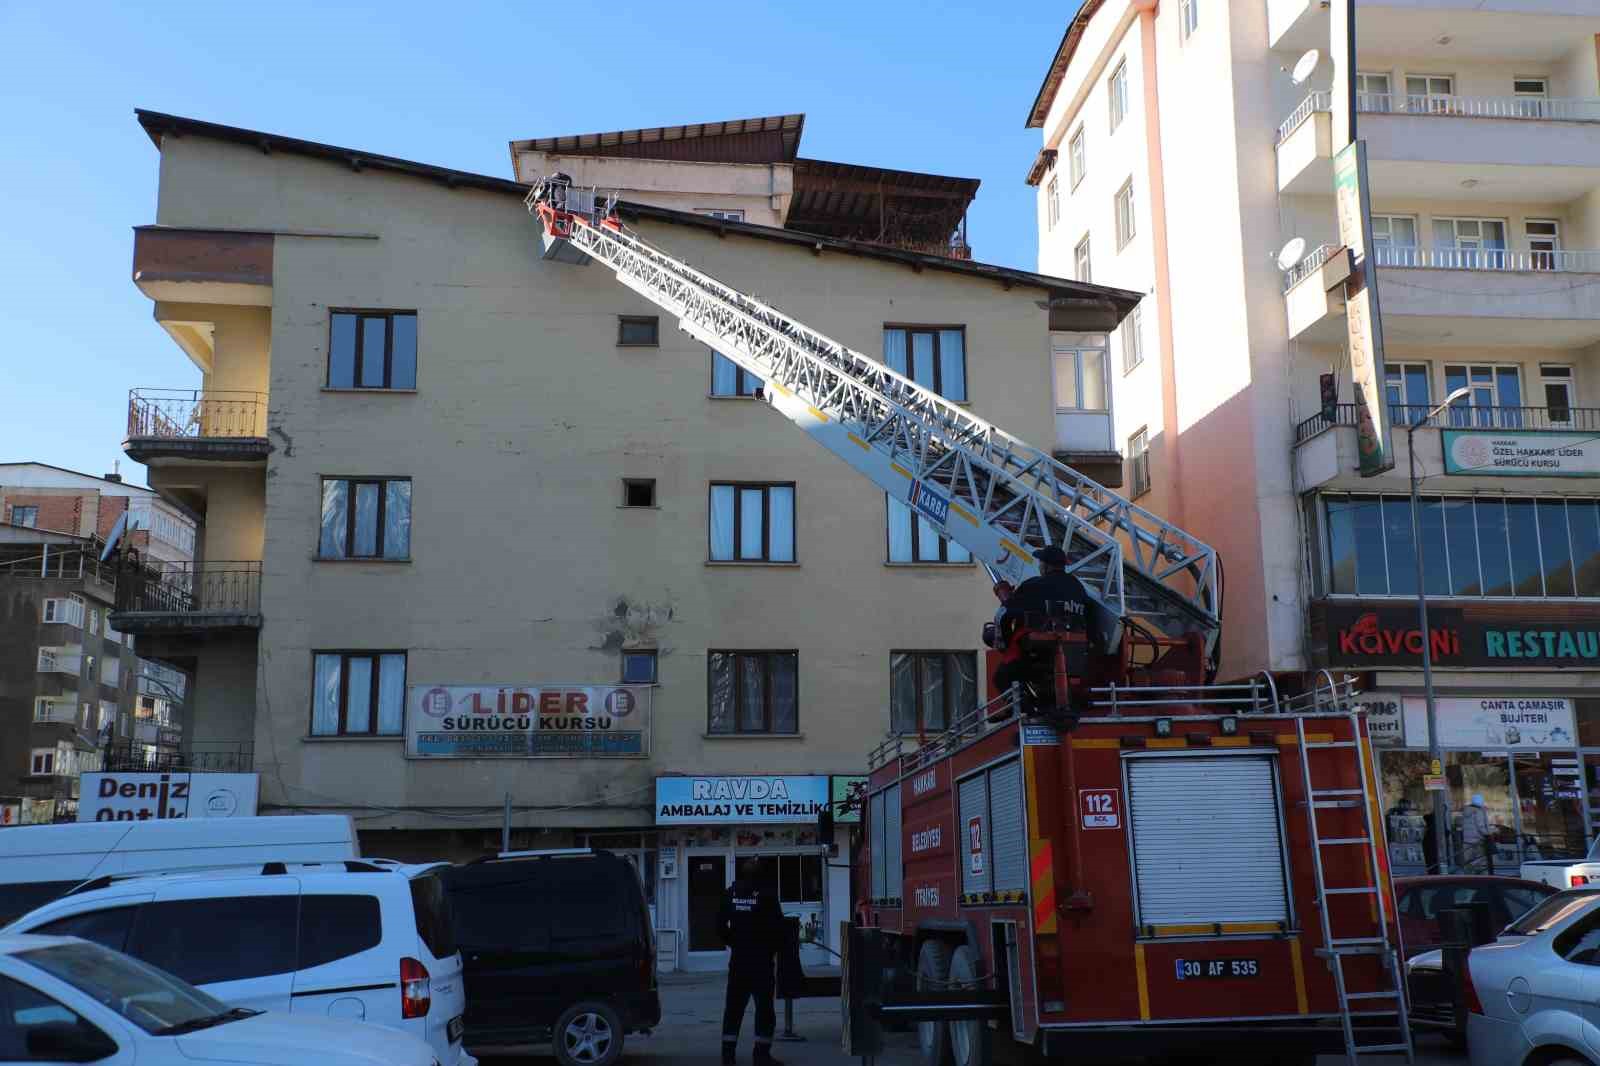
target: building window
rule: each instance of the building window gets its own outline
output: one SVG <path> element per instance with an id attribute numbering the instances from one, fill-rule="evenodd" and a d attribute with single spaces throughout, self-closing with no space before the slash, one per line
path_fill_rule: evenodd
<path id="1" fill-rule="evenodd" d="M 1180 0 L 1179 9 L 1180 39 L 1186 42 L 1198 27 L 1198 12 L 1197 7 L 1200 0 Z"/>
<path id="2" fill-rule="evenodd" d="M 1132 181 L 1131 177 L 1115 195 L 1114 202 L 1117 246 L 1119 251 L 1131 241 L 1136 232 Z"/>
<path id="3" fill-rule="evenodd" d="M 1074 248 L 1074 276 L 1077 281 L 1087 283 L 1092 282 L 1092 274 L 1090 238 L 1086 233 Z"/>
<path id="4" fill-rule="evenodd" d="M 36 528 L 38 520 L 38 506 L 30 506 L 14 505 L 11 509 L 11 524 L 23 527 Z"/>
<path id="5" fill-rule="evenodd" d="M 763 381 L 755 375 L 719 353 L 712 351 L 712 382 L 711 395 L 719 397 L 754 397 L 763 386 Z"/>
<path id="6" fill-rule="evenodd" d="M 116 711 L 115 703 L 103 700 L 98 702 L 98 713 L 95 725 L 96 733 L 104 733 L 109 729 L 115 717 Z"/>
<path id="7" fill-rule="evenodd" d="M 618 346 L 637 346 L 654 347 L 659 346 L 659 316 L 633 316 L 623 315 L 618 317 Z"/>
<path id="8" fill-rule="evenodd" d="M 43 622 L 47 624 L 66 624 L 82 629 L 85 618 L 85 601 L 76 595 L 65 598 L 45 599 L 43 610 Z"/>
<path id="9" fill-rule="evenodd" d="M 1507 228 L 1505 220 L 1476 218 L 1436 218 L 1432 222 L 1435 262 L 1436 267 L 1464 269 L 1502 269 L 1506 266 Z"/>
<path id="10" fill-rule="evenodd" d="M 1428 595 L 1463 597 L 1600 597 L 1600 502 L 1592 498 L 1422 496 L 1417 521 L 1427 551 L 1424 575 Z M 1405 496 L 1347 495 L 1325 495 L 1329 588 L 1334 595 L 1415 597 L 1418 585 L 1410 499 Z"/>
<path id="11" fill-rule="evenodd" d="M 1073 335 L 1065 335 L 1059 339 L 1052 338 L 1052 351 L 1055 386 L 1055 406 L 1057 411 L 1105 411 L 1109 409 L 1106 368 L 1106 349 L 1098 347 L 1086 347 L 1073 343 Z"/>
<path id="12" fill-rule="evenodd" d="M 1540 373 L 1545 405 L 1545 418 L 1551 427 L 1570 427 L 1572 423 L 1572 409 L 1574 397 L 1574 371 L 1572 366 L 1557 364 L 1540 364 Z"/>
<path id="13" fill-rule="evenodd" d="M 1059 180 L 1058 175 L 1052 175 L 1047 184 L 1046 191 L 1047 228 L 1053 230 L 1059 220 L 1060 213 Z"/>
<path id="14" fill-rule="evenodd" d="M 31 774 L 39 776 L 46 776 L 55 773 L 57 751 L 54 749 L 35 749 L 31 751 L 30 770 Z"/>
<path id="15" fill-rule="evenodd" d="M 1544 77 L 1518 77 L 1513 80 L 1513 89 L 1516 100 L 1516 112 L 1520 117 L 1541 118 L 1548 116 L 1549 79 Z"/>
<path id="16" fill-rule="evenodd" d="M 1125 58 L 1117 66 L 1107 81 L 1110 115 L 1110 129 L 1113 133 L 1120 125 L 1128 111 L 1128 90 L 1127 63 Z"/>
<path id="17" fill-rule="evenodd" d="M 902 326 L 884 328 L 884 361 L 887 366 L 924 387 L 953 402 L 964 403 L 968 399 L 966 379 L 965 336 L 963 326 L 933 327 Z"/>
<path id="18" fill-rule="evenodd" d="M 623 479 L 623 507 L 652 508 L 656 506 L 656 479 Z"/>
<path id="19" fill-rule="evenodd" d="M 410 478 L 323 478 L 322 485 L 321 527 L 318 556 L 323 559 L 409 559 L 412 485 Z"/>
<path id="20" fill-rule="evenodd" d="M 713 483 L 710 487 L 709 525 L 710 557 L 712 561 L 726 562 L 730 561 L 791 563 L 795 561 L 795 487 L 792 483 L 782 484 Z"/>
<path id="21" fill-rule="evenodd" d="M 971 554 L 961 545 L 942 536 L 934 525 L 912 511 L 908 504 L 886 495 L 887 517 L 888 560 L 892 563 L 937 563 L 966 564 L 971 562 Z"/>
<path id="22" fill-rule="evenodd" d="M 727 221 L 744 222 L 746 213 L 741 209 L 702 209 L 699 213 L 711 218 Z"/>
<path id="23" fill-rule="evenodd" d="M 1393 108 L 1390 76 L 1386 73 L 1357 73 L 1357 110 L 1372 112 L 1390 112 Z"/>
<path id="24" fill-rule="evenodd" d="M 1431 408 L 1429 384 L 1429 369 L 1427 364 L 1391 362 L 1385 364 L 1386 399 L 1390 406 L 1392 424 L 1396 426 L 1407 426 L 1423 418 Z"/>
<path id="25" fill-rule="evenodd" d="M 415 311 L 336 311 L 331 314 L 327 384 L 329 388 L 414 389 L 416 384 L 417 350 L 417 315 Z"/>
<path id="26" fill-rule="evenodd" d="M 953 722 L 978 706 L 976 658 L 972 652 L 898 652 L 891 652 L 891 730 L 900 734 L 916 734 L 940 732 L 950 727 Z"/>
<path id="27" fill-rule="evenodd" d="M 1076 189 L 1086 174 L 1086 151 L 1085 130 L 1081 125 L 1072 136 L 1069 142 L 1069 178 L 1072 189 Z"/>
<path id="28" fill-rule="evenodd" d="M 1452 403 L 1449 413 L 1449 424 L 1457 427 L 1522 428 L 1525 414 L 1522 409 L 1521 370 L 1519 365 L 1469 364 L 1446 364 L 1444 368 L 1446 396 L 1462 388 L 1470 388 L 1469 394 Z"/>
<path id="29" fill-rule="evenodd" d="M 398 736 L 403 733 L 406 657 L 405 652 L 337 651 L 319 651 L 314 654 L 314 689 L 310 731 L 313 736 L 358 736 L 367 735 Z"/>
<path id="30" fill-rule="evenodd" d="M 798 732 L 797 651 L 717 651 L 708 652 L 709 692 L 709 715 L 708 732 L 715 735 L 736 734 L 794 734 Z"/>
<path id="31" fill-rule="evenodd" d="M 1451 75 L 1423 75 L 1407 74 L 1405 78 L 1407 110 L 1415 112 L 1448 113 L 1452 110 L 1452 98 L 1454 94 L 1454 81 Z"/>
<path id="32" fill-rule="evenodd" d="M 1142 303 L 1135 307 L 1124 320 L 1121 326 L 1124 372 L 1130 372 L 1144 362 L 1142 343 Z"/>
<path id="33" fill-rule="evenodd" d="M 1531 265 L 1538 270 L 1556 270 L 1560 256 L 1559 222 L 1557 220 L 1529 218 L 1525 220 L 1525 235 L 1531 255 Z"/>
<path id="34" fill-rule="evenodd" d="M 1130 498 L 1138 498 L 1151 490 L 1151 479 L 1148 434 L 1147 427 L 1142 427 L 1128 438 Z"/>
<path id="35" fill-rule="evenodd" d="M 637 650 L 622 652 L 622 683 L 627 684 L 644 684 L 653 685 L 658 682 L 658 654 L 656 650 Z"/>
<path id="36" fill-rule="evenodd" d="M 104 625 L 103 633 L 105 640 L 122 646 L 125 642 L 123 634 L 114 628 L 110 622 L 108 615 Z"/>
<path id="37" fill-rule="evenodd" d="M 101 668 L 100 683 L 106 686 L 114 688 L 119 687 L 120 677 L 120 659 L 114 655 L 107 655 L 101 661 Z"/>
<path id="38" fill-rule="evenodd" d="M 1416 217 L 1409 216 L 1374 214 L 1372 218 L 1373 250 L 1378 266 L 1419 266 Z"/>

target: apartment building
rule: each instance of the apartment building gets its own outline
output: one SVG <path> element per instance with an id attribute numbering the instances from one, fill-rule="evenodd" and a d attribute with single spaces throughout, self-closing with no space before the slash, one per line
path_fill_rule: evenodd
<path id="1" fill-rule="evenodd" d="M 196 524 L 191 513 L 147 488 L 126 484 L 118 472 L 99 477 L 36 462 L 0 462 L 0 522 L 106 541 L 125 514 L 125 543 L 149 559 L 179 568 L 194 560 Z"/>
<path id="2" fill-rule="evenodd" d="M 1420 869 L 1427 739 L 1420 641 L 1430 639 L 1451 809 L 1483 796 L 1506 864 L 1523 854 L 1566 854 L 1600 827 L 1600 587 L 1600 449 L 1600 253 L 1599 9 L 1549 0 L 1358 0 L 1354 114 L 1333 89 L 1336 43 L 1328 5 L 1308 0 L 1086 2 L 1069 25 L 1027 118 L 1044 140 L 1027 178 L 1037 189 L 1041 269 L 1149 294 L 1122 328 L 1118 353 L 1104 374 L 1134 494 L 1149 507 L 1218 546 L 1226 566 L 1225 674 L 1272 670 L 1287 682 L 1323 668 L 1360 675 L 1385 752 L 1380 763 L 1397 869 Z M 1350 118 L 1366 147 L 1396 467 L 1379 477 L 1359 477 L 1343 286 L 1351 262 L 1338 237 L 1332 181 L 1336 134 Z M 1408 475 L 1413 440 L 1421 487 L 1422 574 L 1417 569 Z M 1418 632 L 1418 582 L 1431 600 L 1430 635 Z"/>
<path id="3" fill-rule="evenodd" d="M 261 779 L 261 810 L 351 813 L 371 854 L 458 859 L 498 848 L 508 798 L 514 847 L 601 844 L 631 855 L 645 878 L 667 965 L 722 966 L 712 906 L 740 855 L 759 856 L 789 912 L 823 935 L 847 912 L 848 880 L 817 857 L 814 812 L 865 772 L 866 752 L 887 734 L 937 730 L 977 698 L 980 630 L 995 608 L 983 574 L 958 547 L 810 442 L 756 396 L 759 385 L 598 267 L 545 261 L 524 184 L 253 131 L 141 112 L 161 160 L 156 221 L 135 230 L 134 281 L 205 382 L 188 410 L 141 422 L 125 446 L 159 490 L 205 518 L 192 582 L 119 586 L 117 626 L 136 635 L 140 653 L 191 672 L 189 744 L 247 745 Z M 932 253 L 793 227 L 801 179 L 784 215 L 740 220 L 714 198 L 722 172 L 706 166 L 710 189 L 673 187 L 674 206 L 649 203 L 636 174 L 621 217 L 647 239 L 859 349 L 875 353 L 1028 440 L 1051 441 L 1056 415 L 1045 399 L 1053 334 L 1101 344 L 1136 296 L 950 255 L 965 199 Z M 866 199 L 859 188 L 808 217 L 845 228 Z M 212 408 L 212 392 L 252 394 L 252 422 Z M 480 723 L 536 717 L 538 727 L 485 737 Z M 697 154 L 733 152 L 701 130 Z M 685 139 L 632 130 L 618 141 Z"/>

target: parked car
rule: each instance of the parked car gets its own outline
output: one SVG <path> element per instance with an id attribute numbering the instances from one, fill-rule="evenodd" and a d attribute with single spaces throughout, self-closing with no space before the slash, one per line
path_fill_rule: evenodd
<path id="1" fill-rule="evenodd" d="M 324 1066 L 439 1066 L 432 1048 L 411 1035 L 352 1020 L 268 1013 L 226 1004 L 163 971 L 106 948 L 77 938 L 0 935 L 0 1062 L 92 1062 L 115 1066 L 198 1066 L 249 1063 L 265 1066 L 295 1066 L 312 1061 Z"/>
<path id="2" fill-rule="evenodd" d="M 1473 1066 L 1521 1066 L 1534 1061 L 1544 1066 L 1595 1066 L 1600 1060 L 1600 1046 L 1590 1046 L 1585 1034 L 1596 1031 L 1596 986 L 1600 979 L 1600 891 L 1574 890 L 1551 896 L 1506 928 L 1495 942 L 1473 948 L 1469 954 L 1467 990 L 1469 1055 Z"/>
<path id="3" fill-rule="evenodd" d="M 1600 835 L 1590 845 L 1585 859 L 1525 860 L 1521 865 L 1521 875 L 1524 879 L 1540 881 L 1559 889 L 1564 889 L 1600 883 Z"/>
<path id="4" fill-rule="evenodd" d="M 1408 958 L 1437 947 L 1440 942 L 1438 911 L 1474 902 L 1488 902 L 1492 927 L 1502 928 L 1558 890 L 1547 884 L 1510 877 L 1478 875 L 1443 875 L 1394 879 L 1402 947 Z"/>
<path id="5" fill-rule="evenodd" d="M 654 938 L 639 876 L 630 864 L 609 852 L 571 849 L 554 852 L 510 853 L 445 870 L 440 876 L 449 894 L 471 994 L 467 1003 L 466 1044 L 475 1052 L 549 1042 L 562 1066 L 610 1066 L 622 1056 L 626 1033 L 648 1032 L 660 1022 L 661 1010 L 656 978 Z"/>
<path id="6" fill-rule="evenodd" d="M 475 1060 L 463 1051 L 464 984 L 447 899 L 437 874 L 440 865 L 407 866 L 387 860 L 352 860 L 338 863 L 263 863 L 240 868 L 99 878 L 15 921 L 4 932 L 77 936 L 147 962 L 193 984 L 231 1006 L 371 1022 L 408 1033 L 428 1043 L 444 1066 L 473 1066 Z"/>

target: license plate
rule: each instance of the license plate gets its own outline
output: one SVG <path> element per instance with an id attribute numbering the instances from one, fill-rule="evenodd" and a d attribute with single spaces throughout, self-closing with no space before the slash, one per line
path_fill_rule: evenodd
<path id="1" fill-rule="evenodd" d="M 449 1021 L 447 1025 L 447 1032 L 448 1040 L 452 1043 L 459 1041 L 462 1035 L 464 1028 L 463 1016 L 457 1016 Z"/>
<path id="2" fill-rule="evenodd" d="M 1176 976 L 1178 981 L 1193 980 L 1243 978 L 1254 978 L 1260 976 L 1262 971 L 1258 960 L 1254 958 L 1225 958 L 1227 959 L 1175 960 Z"/>

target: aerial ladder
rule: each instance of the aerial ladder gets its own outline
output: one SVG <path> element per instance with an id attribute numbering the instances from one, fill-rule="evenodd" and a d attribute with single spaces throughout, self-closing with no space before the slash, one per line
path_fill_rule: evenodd
<path id="1" fill-rule="evenodd" d="M 680 329 L 764 381 L 764 398 L 800 429 L 970 552 L 996 581 L 1016 586 L 1039 570 L 1033 553 L 1050 544 L 1061 548 L 1095 605 L 1094 627 L 1107 650 L 1119 647 L 1130 624 L 1156 648 L 1198 647 L 1214 675 L 1221 626 L 1221 570 L 1214 548 L 865 354 L 853 350 L 760 300 L 711 277 L 645 241 L 618 220 L 615 200 L 576 185 L 559 173 L 536 183 L 525 202 L 542 224 L 544 258 L 578 266 L 594 260 L 613 272 L 617 281 L 676 318 Z"/>

